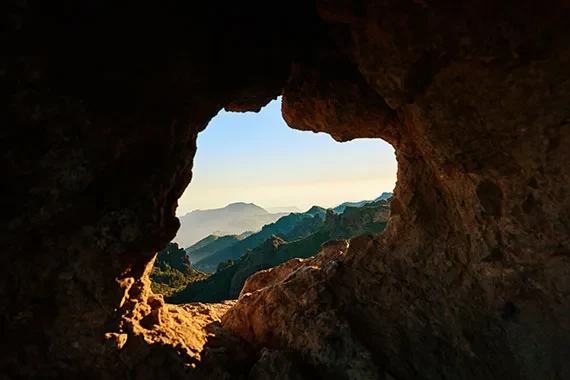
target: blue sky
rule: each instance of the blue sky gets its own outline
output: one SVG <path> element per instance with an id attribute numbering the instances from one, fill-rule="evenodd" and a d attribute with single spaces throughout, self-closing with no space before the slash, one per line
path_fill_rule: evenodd
<path id="1" fill-rule="evenodd" d="M 384 191 L 392 191 L 396 177 L 396 163 L 393 147 L 379 139 L 359 139 L 342 143 L 336 142 L 327 134 L 295 130 L 287 126 L 281 115 L 281 99 L 270 103 L 258 113 L 234 113 L 221 111 L 198 136 L 198 150 L 195 158 L 192 182 L 179 201 L 178 216 L 195 209 L 219 208 L 233 202 L 252 202 L 266 208 L 294 206 L 304 210 L 315 204 L 325 207 L 331 207 L 343 202 L 375 198 Z"/>

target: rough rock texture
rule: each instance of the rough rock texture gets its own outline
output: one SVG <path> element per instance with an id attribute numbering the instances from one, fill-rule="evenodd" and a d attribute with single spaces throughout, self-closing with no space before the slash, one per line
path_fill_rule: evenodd
<path id="1" fill-rule="evenodd" d="M 259 271 L 247 279 L 240 293 L 239 297 L 241 298 L 244 294 L 252 292 L 283 281 L 291 274 L 292 270 L 297 268 L 308 259 L 295 258 L 275 267 Z"/>
<path id="2" fill-rule="evenodd" d="M 4 191 L 1 200 L 3 225 L 0 235 L 2 245 L 0 287 L 0 333 L 8 355 L 0 357 L 0 372 L 17 377 L 83 377 L 95 373 L 114 379 L 130 376 L 137 368 L 125 368 L 118 354 L 102 350 L 106 334 L 116 332 L 121 323 L 125 281 L 138 283 L 155 253 L 165 247 L 180 226 L 175 216 L 176 201 L 190 181 L 196 137 L 214 115 L 230 103 L 243 110 L 259 108 L 270 97 L 278 96 L 287 78 L 294 48 L 305 46 L 292 23 L 303 30 L 315 13 L 300 2 L 292 2 L 282 9 L 260 1 L 232 5 L 171 1 L 164 4 L 115 4 L 91 1 L 76 3 L 56 0 L 52 2 L 8 1 L 2 13 L 4 50 L 0 62 L 0 116 Z"/>
<path id="3" fill-rule="evenodd" d="M 122 318 L 117 331 L 105 333 L 106 343 L 105 348 L 114 352 L 135 379 L 185 378 L 194 373 L 198 364 L 202 362 L 202 356 L 207 354 L 206 344 L 211 340 L 224 335 L 219 322 L 221 317 L 235 302 L 230 300 L 222 304 L 193 304 L 178 306 L 165 304 L 161 295 L 155 295 L 150 291 L 149 276 L 152 267 L 148 267 L 147 272 L 136 283 L 126 279 L 122 284 L 126 291 L 119 310 Z M 106 376 L 113 377 L 112 372 Z"/>
<path id="4" fill-rule="evenodd" d="M 350 37 L 338 39 L 367 81 L 398 114 L 378 135 L 395 145 L 399 164 L 398 179 L 389 226 L 381 237 L 354 240 L 338 264 L 323 267 L 305 263 L 284 279 L 281 273 L 274 284 L 244 297 L 223 319 L 224 325 L 254 343 L 276 347 L 290 347 L 302 352 L 311 363 L 343 378 L 384 378 L 387 374 L 397 379 L 563 379 L 570 357 L 569 163 L 569 115 L 570 85 L 568 32 L 560 22 L 561 11 L 527 2 L 508 11 L 499 4 L 475 3 L 454 5 L 428 2 L 365 4 L 360 13 L 350 8 L 342 9 L 341 2 L 318 2 L 323 19 L 344 27 Z M 290 126 L 313 129 L 314 120 L 322 120 L 332 134 L 360 129 L 360 114 L 345 115 L 345 109 L 321 101 L 351 94 L 306 76 L 285 88 L 283 113 Z M 288 91 L 304 93 L 305 104 L 314 105 L 300 116 L 287 105 Z M 321 342 L 331 326 L 337 326 L 328 345 Z M 529 30 L 527 25 L 545 25 L 542 34 Z M 343 119 L 329 117 L 343 111 Z M 378 102 L 374 109 L 384 109 L 384 103 Z M 269 318 L 268 310 L 279 318 Z M 366 120 L 362 128 L 369 131 Z"/>
<path id="5" fill-rule="evenodd" d="M 353 331 L 348 321 L 339 314 L 334 292 L 330 287 L 331 282 L 349 247 L 348 241 L 340 240 L 327 243 L 320 254 L 310 259 L 296 259 L 266 271 L 262 271 L 250 277 L 242 290 L 238 304 L 222 317 L 223 326 L 238 333 L 248 341 L 272 348 L 288 347 L 308 358 L 310 364 L 324 377 L 372 379 L 377 377 L 379 370 L 373 359 L 373 355 Z M 274 282 L 269 281 L 272 276 Z M 301 329 L 303 334 L 298 335 Z"/>
<path id="6" fill-rule="evenodd" d="M 4 188 L 2 200 L 0 315 L 3 355 L 0 359 L 0 373 L 19 378 L 134 378 L 194 376 L 241 377 L 291 368 L 291 377 L 334 372 L 338 378 L 436 379 L 564 379 L 570 371 L 570 149 L 570 32 L 570 8 L 566 1 L 353 1 L 204 3 L 171 0 L 159 5 L 113 5 L 107 2 L 8 1 L 1 16 L 4 43 L 0 66 L 0 117 Z M 190 181 L 196 135 L 220 109 L 255 110 L 282 92 L 284 120 L 294 128 L 328 132 L 337 140 L 378 136 L 395 145 L 399 167 L 390 223 L 382 237 L 353 239 L 346 250 L 331 251 L 321 258 L 337 260 L 298 268 L 287 279 L 244 296 L 224 318 L 224 325 L 251 343 L 253 353 L 237 337 L 223 339 L 191 375 L 182 364 L 192 362 L 205 336 L 198 324 L 190 340 L 171 314 L 183 315 L 180 321 L 196 318 L 196 311 L 168 307 L 148 292 L 148 269 L 153 257 L 177 233 L 176 201 Z M 271 309 L 278 320 L 264 318 Z"/>

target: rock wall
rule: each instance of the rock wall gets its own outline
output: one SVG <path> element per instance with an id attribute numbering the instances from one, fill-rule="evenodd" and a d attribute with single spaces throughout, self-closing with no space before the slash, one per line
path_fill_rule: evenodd
<path id="1" fill-rule="evenodd" d="M 569 5 L 564 1 L 333 1 L 266 3 L 196 5 L 174 0 L 154 7 L 142 4 L 114 6 L 104 2 L 8 2 L 2 19 L 6 44 L 0 62 L 2 146 L 5 165 L 2 230 L 0 332 L 3 338 L 0 372 L 16 378 L 77 378 L 98 374 L 100 378 L 205 377 L 267 377 L 290 370 L 290 378 L 314 378 L 318 374 L 340 378 L 433 379 L 562 379 L 570 370 L 570 211 L 569 184 L 570 60 Z M 187 322 L 148 291 L 148 270 L 155 252 L 165 247 L 179 226 L 174 214 L 177 200 L 190 181 L 196 136 L 222 107 L 234 111 L 255 111 L 282 92 L 284 117 L 292 128 L 327 132 L 340 141 L 361 137 L 380 137 L 395 146 L 399 167 L 391 220 L 383 236 L 333 244 L 312 262 L 303 261 L 290 276 L 280 273 L 272 285 L 243 296 L 222 318 L 223 326 L 239 337 L 223 340 L 226 354 L 249 346 L 233 359 L 203 349 L 205 327 L 186 328 Z M 195 351 L 174 348 L 179 339 Z M 210 323 L 222 314 L 209 308 Z M 202 363 L 212 371 L 192 369 Z"/>
<path id="2" fill-rule="evenodd" d="M 508 9 L 505 4 L 422 2 L 367 2 L 358 12 L 353 8 L 342 8 L 342 2 L 317 2 L 322 18 L 340 30 L 336 41 L 375 92 L 348 90 L 344 81 L 302 69 L 293 71 L 283 96 L 284 119 L 294 128 L 329 131 L 337 140 L 351 139 L 357 134 L 380 136 L 395 145 L 398 161 L 398 179 L 389 226 L 381 237 L 354 239 L 346 250 L 337 249 L 333 261 L 324 260 L 330 252 L 301 265 L 288 276 L 278 275 L 273 285 L 243 296 L 237 306 L 223 316 L 223 325 L 255 343 L 296 349 L 325 374 L 341 378 L 434 379 L 556 379 L 564 377 L 570 357 L 569 242 L 569 183 L 570 157 L 568 152 L 570 83 L 568 33 L 561 20 L 561 9 L 529 2 Z"/>
<path id="3" fill-rule="evenodd" d="M 89 1 L 78 3 L 57 0 L 52 2 L 28 1 L 8 1 L 2 13 L 4 50 L 0 62 L 0 84 L 4 193 L 1 199 L 4 223 L 0 235 L 2 245 L 0 287 L 3 300 L 0 310 L 0 331 L 7 354 L 0 358 L 0 372 L 17 377 L 79 378 L 99 373 L 101 378 L 116 379 L 135 375 L 138 366 L 148 366 L 147 357 L 133 355 L 127 360 L 107 350 L 106 333 L 125 334 L 120 307 L 129 297 L 130 284 L 140 281 L 153 256 L 174 237 L 179 224 L 174 214 L 178 199 L 190 181 L 197 134 L 222 107 L 254 111 L 279 94 L 287 78 L 294 47 L 301 49 L 305 46 L 292 24 L 304 30 L 316 13 L 299 2 L 292 2 L 281 8 L 259 1 L 233 5 L 171 1 L 159 5 Z"/>

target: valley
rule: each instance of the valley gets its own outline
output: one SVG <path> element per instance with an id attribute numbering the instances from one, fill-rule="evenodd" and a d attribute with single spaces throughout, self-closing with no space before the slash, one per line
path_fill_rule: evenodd
<path id="1" fill-rule="evenodd" d="M 384 230 L 390 214 L 389 201 L 392 193 L 384 193 L 379 197 L 371 201 L 347 202 L 330 209 L 314 206 L 302 213 L 291 213 L 265 225 L 257 232 L 248 231 L 238 235 L 222 235 L 210 234 L 185 249 L 179 248 L 177 243 L 172 243 L 156 257 L 152 278 L 154 290 L 163 294 L 168 302 L 177 304 L 195 302 L 219 302 L 238 297 L 246 281 L 252 274 L 281 264 L 295 258 L 307 258 L 315 255 L 320 251 L 323 244 L 330 240 L 349 239 L 364 235 L 377 235 Z M 184 265 L 173 264 L 172 257 L 176 257 L 175 263 L 184 262 Z M 230 217 L 225 217 L 228 224 L 232 222 Z M 237 212 L 237 218 L 243 217 Z"/>

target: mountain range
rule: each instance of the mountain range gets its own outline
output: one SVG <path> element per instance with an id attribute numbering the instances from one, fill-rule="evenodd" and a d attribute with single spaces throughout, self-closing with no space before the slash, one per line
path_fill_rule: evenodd
<path id="1" fill-rule="evenodd" d="M 225 234 L 217 230 L 184 249 L 173 243 L 157 256 L 152 276 L 153 289 L 166 296 L 170 302 L 213 302 L 237 297 L 248 277 L 257 271 L 275 266 L 296 257 L 303 258 L 315 255 L 319 251 L 322 244 L 331 239 L 346 239 L 365 234 L 377 234 L 383 230 L 390 215 L 389 199 L 392 193 L 384 193 L 374 201 L 346 202 L 329 210 L 315 205 L 305 212 L 293 212 L 265 225 L 259 231 L 245 231 L 239 234 Z M 238 220 L 248 217 L 271 214 L 257 205 L 242 203 L 235 203 L 220 209 L 190 212 L 192 217 L 205 216 L 211 227 L 216 224 L 211 221 L 222 220 L 226 225 L 233 225 Z"/>
<path id="2" fill-rule="evenodd" d="M 191 265 L 199 270 L 210 269 L 210 265 L 216 265 L 216 272 L 208 278 L 190 283 L 182 290 L 167 298 L 167 302 L 176 303 L 201 302 L 219 302 L 223 300 L 237 298 L 247 278 L 257 271 L 273 267 L 294 258 L 304 258 L 312 256 L 319 252 L 323 243 L 336 239 L 346 239 L 367 234 L 378 234 L 385 228 L 390 212 L 389 203 L 384 200 L 367 203 L 360 207 L 345 207 L 342 213 L 337 213 L 330 209 L 312 208 L 313 213 L 291 214 L 264 228 L 259 232 L 201 261 L 211 263 L 207 266 Z M 243 244 L 247 239 L 255 237 L 250 244 Z M 250 247 L 256 243 L 252 249 L 244 250 L 245 245 Z M 228 260 L 220 262 L 223 257 Z"/>
<path id="3" fill-rule="evenodd" d="M 180 222 L 180 228 L 174 240 L 182 247 L 188 247 L 187 251 L 196 251 L 200 246 L 193 246 L 199 242 L 205 243 L 204 239 L 215 239 L 222 236 L 236 235 L 236 239 L 241 240 L 252 234 L 261 230 L 263 226 L 276 222 L 279 218 L 292 214 L 305 214 L 296 207 L 292 206 L 286 207 L 276 207 L 270 208 L 271 212 L 253 203 L 235 202 L 222 208 L 203 210 L 194 210 L 179 218 Z M 384 192 L 376 199 L 357 202 L 345 202 L 333 208 L 335 213 L 342 213 L 346 207 L 359 207 L 375 201 L 388 199 L 393 194 Z M 195 259 L 202 258 L 197 253 Z"/>
<path id="4" fill-rule="evenodd" d="M 217 269 L 219 263 L 227 260 L 239 258 L 245 251 L 256 247 L 272 235 L 281 236 L 294 234 L 297 238 L 303 235 L 303 225 L 318 224 L 323 222 L 326 212 L 325 208 L 314 206 L 305 213 L 291 213 L 278 219 L 277 221 L 263 226 L 259 232 L 252 234 L 244 239 L 232 238 L 227 237 L 227 240 L 233 240 L 234 244 L 228 245 L 220 248 L 216 243 L 220 238 L 209 244 L 197 250 L 192 246 L 187 249 L 192 263 L 192 267 L 200 271 L 210 273 L 214 273 Z"/>
<path id="5" fill-rule="evenodd" d="M 248 231 L 258 231 L 262 226 L 275 221 L 287 213 L 271 213 L 261 207 L 251 203 L 238 202 L 230 204 L 222 208 L 205 210 L 194 210 L 179 218 L 180 222 L 180 228 L 174 240 L 182 247 L 187 247 L 192 245 L 211 234 L 220 235 L 238 235 Z"/>

